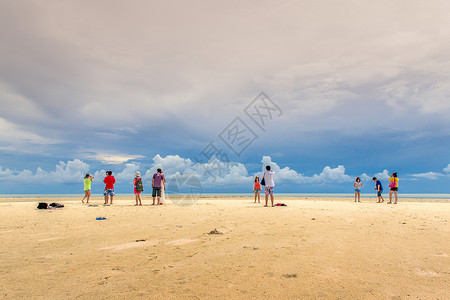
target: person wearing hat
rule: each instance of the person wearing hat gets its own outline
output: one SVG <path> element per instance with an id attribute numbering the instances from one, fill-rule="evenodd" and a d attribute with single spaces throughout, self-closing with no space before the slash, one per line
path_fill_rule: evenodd
<path id="1" fill-rule="evenodd" d="M 142 205 L 141 199 L 141 195 L 140 195 L 143 190 L 143 186 L 142 179 L 140 176 L 140 172 L 136 172 L 135 177 L 133 181 L 136 204 L 134 205 Z"/>

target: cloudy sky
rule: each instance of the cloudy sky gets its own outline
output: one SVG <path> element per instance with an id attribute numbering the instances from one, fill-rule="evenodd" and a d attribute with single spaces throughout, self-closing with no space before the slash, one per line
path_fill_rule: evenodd
<path id="1" fill-rule="evenodd" d="M 82 176 L 87 172 L 97 174 L 92 190 L 97 193 L 102 191 L 101 179 L 105 170 L 112 170 L 118 179 L 117 193 L 132 193 L 130 181 L 137 169 L 149 179 L 157 167 L 162 167 L 168 176 L 192 174 L 199 177 L 205 192 L 251 192 L 252 177 L 269 163 L 277 173 L 275 180 L 278 192 L 352 192 L 353 179 L 359 175 L 372 191 L 371 177 L 375 175 L 386 181 L 387 175 L 396 170 L 400 178 L 400 191 L 406 193 L 450 193 L 450 34 L 450 1 L 365 1 L 304 1 L 9 1 L 0 1 L 0 193 L 82 193 Z"/>

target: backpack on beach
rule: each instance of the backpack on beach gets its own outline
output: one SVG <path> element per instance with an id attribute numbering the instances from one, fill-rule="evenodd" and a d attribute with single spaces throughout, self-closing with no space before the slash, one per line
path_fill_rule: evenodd
<path id="1" fill-rule="evenodd" d="M 48 203 L 43 202 L 39 202 L 37 208 L 38 209 L 47 209 L 48 207 Z"/>
<path id="2" fill-rule="evenodd" d="M 136 181 L 136 186 L 135 184 L 136 191 L 141 192 L 143 191 L 143 185 L 142 180 L 139 176 L 139 179 L 137 176 Z"/>

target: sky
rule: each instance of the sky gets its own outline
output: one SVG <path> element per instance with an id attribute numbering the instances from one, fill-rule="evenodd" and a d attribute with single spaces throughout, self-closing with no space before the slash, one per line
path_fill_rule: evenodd
<path id="1" fill-rule="evenodd" d="M 117 179 L 116 194 L 132 194 L 132 180 L 136 171 L 144 175 L 144 188 L 158 167 L 163 169 L 169 183 L 189 186 L 187 178 L 194 178 L 203 192 L 232 193 L 251 192 L 253 179 L 268 164 L 275 172 L 276 193 L 352 193 L 355 177 L 361 177 L 366 193 L 373 193 L 372 176 L 379 177 L 387 189 L 387 179 L 393 171 L 399 175 L 399 193 L 450 193 L 450 32 L 450 1 L 420 1 L 414 0 L 384 1 L 316 1 L 137 1 L 0 1 L 0 194 L 82 194 L 84 174 L 94 173 L 93 193 L 102 193 L 104 186 L 102 182 L 105 171 L 111 170 Z"/>

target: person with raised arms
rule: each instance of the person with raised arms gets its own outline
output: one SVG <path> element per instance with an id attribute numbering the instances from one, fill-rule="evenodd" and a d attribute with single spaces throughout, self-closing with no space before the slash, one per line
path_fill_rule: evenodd
<path id="1" fill-rule="evenodd" d="M 84 178 L 84 192 L 85 194 L 82 200 L 82 203 L 84 203 L 84 200 L 87 199 L 86 203 L 89 204 L 89 202 L 91 194 L 91 185 L 94 178 L 95 177 L 88 173 Z"/>
<path id="2" fill-rule="evenodd" d="M 389 196 L 389 202 L 387 202 L 387 204 L 391 204 L 392 202 L 392 195 L 393 193 L 395 197 L 395 201 L 394 204 L 397 204 L 397 200 L 398 196 L 397 197 L 398 188 L 398 184 L 399 180 L 397 176 L 397 172 L 394 172 L 389 178 L 389 185 L 390 189 Z"/>

